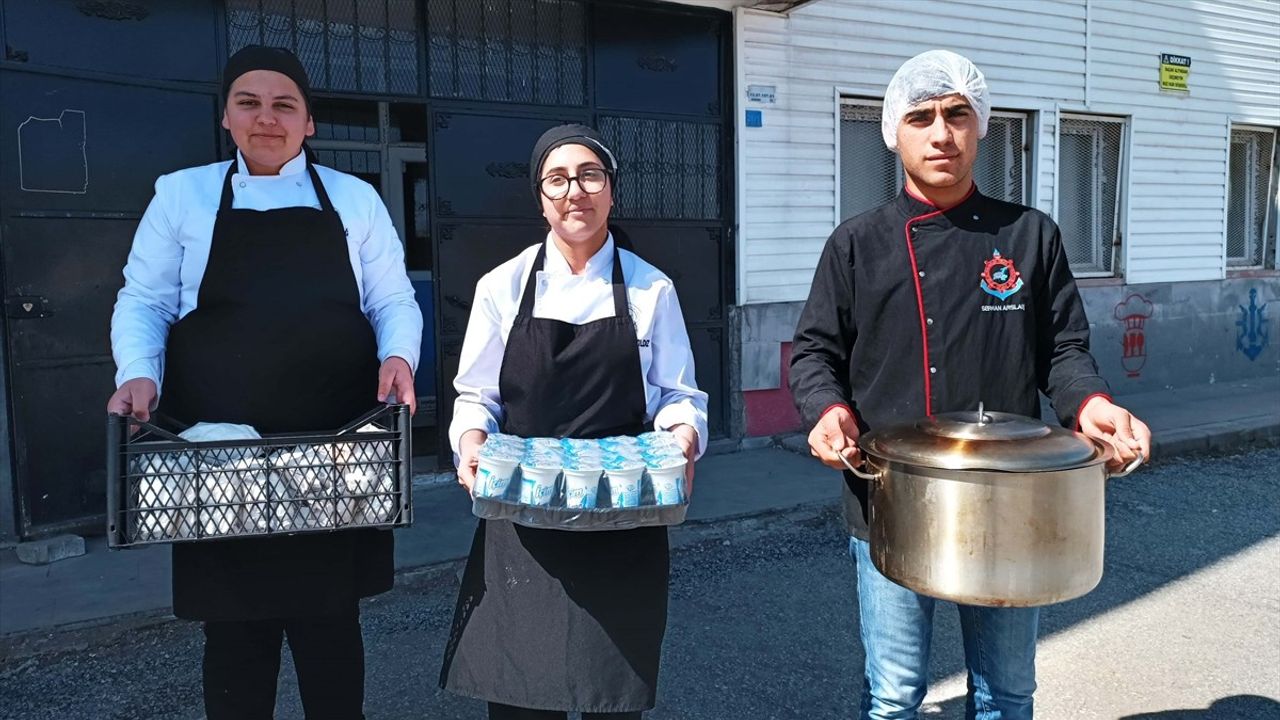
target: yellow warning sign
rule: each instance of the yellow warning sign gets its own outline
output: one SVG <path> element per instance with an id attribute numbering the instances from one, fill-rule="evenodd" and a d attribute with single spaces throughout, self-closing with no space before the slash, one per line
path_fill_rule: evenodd
<path id="1" fill-rule="evenodd" d="M 1190 57 L 1167 54 L 1161 54 L 1160 59 L 1159 85 L 1162 90 L 1172 90 L 1190 92 L 1188 83 L 1191 61 Z"/>

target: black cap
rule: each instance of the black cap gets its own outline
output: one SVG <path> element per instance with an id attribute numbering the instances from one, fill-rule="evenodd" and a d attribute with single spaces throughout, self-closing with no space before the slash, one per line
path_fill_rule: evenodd
<path id="1" fill-rule="evenodd" d="M 558 147 L 569 144 L 578 144 L 588 148 L 596 155 L 614 183 L 616 184 L 617 164 L 616 158 L 606 145 L 598 132 L 589 126 L 578 124 L 567 124 L 550 128 L 538 139 L 533 148 L 530 165 L 530 178 L 532 191 L 536 201 L 541 198 L 539 187 L 542 166 L 549 154 Z"/>
<path id="2" fill-rule="evenodd" d="M 256 45 L 250 45 L 239 50 L 228 59 L 222 74 L 222 91 L 224 99 L 228 95 L 232 84 L 238 78 L 246 73 L 257 70 L 267 70 L 281 73 L 293 80 L 298 87 L 309 112 L 311 108 L 310 88 L 309 81 L 305 68 L 293 52 L 285 48 Z"/>

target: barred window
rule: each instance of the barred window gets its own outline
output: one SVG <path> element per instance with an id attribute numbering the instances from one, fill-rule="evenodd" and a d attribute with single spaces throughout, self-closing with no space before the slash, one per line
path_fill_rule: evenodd
<path id="1" fill-rule="evenodd" d="M 985 137 L 979 141 L 977 157 L 973 169 L 974 179 L 980 191 L 988 196 L 1020 204 L 1028 204 L 1026 192 L 1027 182 L 1026 174 L 1029 164 L 1027 160 L 1028 148 L 1026 140 L 1027 114 L 993 111 L 988 124 L 988 131 Z"/>
<path id="2" fill-rule="evenodd" d="M 1119 242 L 1123 145 L 1125 141 L 1125 122 L 1119 119 L 1064 114 L 1060 120 L 1059 133 L 1057 220 L 1072 271 L 1077 275 L 1101 276 L 1114 274 L 1114 259 Z"/>
<path id="3" fill-rule="evenodd" d="M 1263 267 L 1267 256 L 1267 231 L 1269 215 L 1274 210 L 1272 200 L 1276 192 L 1272 186 L 1275 131 L 1271 129 L 1232 127 L 1230 140 L 1227 239 L 1227 264 L 1236 267 Z"/>
<path id="4" fill-rule="evenodd" d="M 840 110 L 840 216 L 843 221 L 876 207 L 892 199 L 903 186 L 902 169 L 897 155 L 886 147 L 881 130 L 881 103 L 843 99 Z"/>
<path id="5" fill-rule="evenodd" d="M 418 95 L 421 91 L 420 55 L 421 47 L 416 0 L 227 0 L 229 53 L 233 53 L 247 45 L 258 44 L 289 48 L 297 55 L 306 69 L 313 88 L 326 91 L 401 95 Z"/>
<path id="6" fill-rule="evenodd" d="M 878 101 L 842 99 L 840 121 L 840 218 L 847 219 L 889 201 L 900 191 L 905 181 L 901 164 L 897 155 L 885 146 L 881 130 L 881 105 Z M 995 110 L 990 119 L 987 136 L 980 140 L 972 174 L 979 190 L 987 196 L 1021 204 L 1026 204 L 1027 143 L 1026 138 L 1027 115 Z"/>
<path id="7" fill-rule="evenodd" d="M 585 105 L 586 99 L 587 49 L 587 24 L 585 3 L 576 0 L 427 0 L 428 56 L 431 93 L 434 97 L 510 102 L 544 105 Z"/>

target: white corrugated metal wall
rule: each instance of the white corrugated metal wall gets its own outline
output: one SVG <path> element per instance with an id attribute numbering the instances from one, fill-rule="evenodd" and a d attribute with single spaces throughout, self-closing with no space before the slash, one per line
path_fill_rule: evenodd
<path id="1" fill-rule="evenodd" d="M 1129 119 L 1129 129 L 1120 274 L 1129 283 L 1211 280 L 1224 277 L 1227 153 L 1230 122 L 1280 127 L 1280 1 L 1263 0 L 817 0 L 785 16 L 746 9 L 737 10 L 739 219 L 739 303 L 750 304 L 804 300 L 822 243 L 838 219 L 837 97 L 879 98 L 892 73 L 908 57 L 933 47 L 946 47 L 972 58 L 986 74 L 996 108 L 1038 112 L 1038 131 L 1033 134 L 1031 204 L 1054 214 L 1058 114 L 1064 112 L 1118 115 Z M 1191 56 L 1190 94 L 1162 93 L 1156 85 L 1160 53 Z M 746 85 L 775 85 L 777 104 L 748 103 Z M 764 110 L 764 127 L 747 129 L 743 117 L 747 107 Z"/>

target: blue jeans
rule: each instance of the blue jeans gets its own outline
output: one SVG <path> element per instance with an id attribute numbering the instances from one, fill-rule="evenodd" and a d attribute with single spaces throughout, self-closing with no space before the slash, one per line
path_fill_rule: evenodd
<path id="1" fill-rule="evenodd" d="M 881 574 L 872 563 L 868 542 L 851 537 L 849 551 L 857 566 L 860 636 L 866 658 L 859 720 L 918 720 L 918 710 L 926 697 L 933 612 L 937 601 L 899 586 Z M 968 679 L 965 717 L 969 720 L 1029 720 L 1033 717 L 1034 665 L 1039 608 L 991 608 L 959 605 L 959 609 Z"/>

